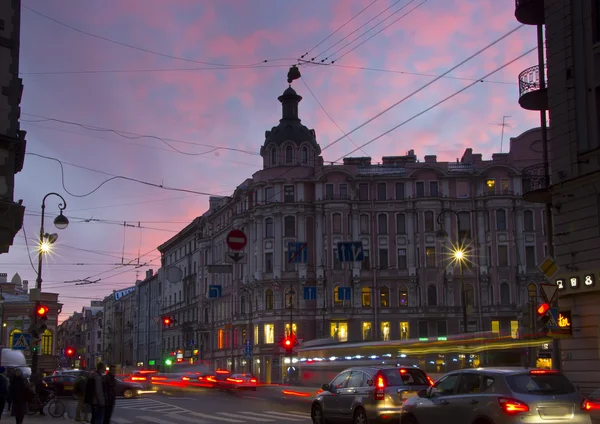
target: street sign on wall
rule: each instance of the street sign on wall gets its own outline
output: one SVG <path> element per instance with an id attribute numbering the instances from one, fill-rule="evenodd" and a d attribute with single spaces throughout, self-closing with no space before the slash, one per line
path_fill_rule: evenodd
<path id="1" fill-rule="evenodd" d="M 364 260 L 364 254 L 362 242 L 341 242 L 337 244 L 338 261 L 342 262 L 360 262 Z"/>
<path id="2" fill-rule="evenodd" d="M 17 350 L 25 350 L 29 348 L 31 340 L 31 336 L 29 334 L 23 333 L 17 333 L 19 334 L 14 334 L 12 337 L 12 349 Z"/>
<path id="3" fill-rule="evenodd" d="M 307 253 L 308 249 L 307 247 L 307 243 L 303 242 L 289 242 L 288 244 L 287 257 L 288 263 L 307 263 Z"/>

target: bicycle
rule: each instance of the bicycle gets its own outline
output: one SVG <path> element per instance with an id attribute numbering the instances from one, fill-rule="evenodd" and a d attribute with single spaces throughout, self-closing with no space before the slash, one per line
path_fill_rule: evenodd
<path id="1" fill-rule="evenodd" d="M 64 403 L 60 400 L 59 400 L 54 392 L 51 392 L 48 396 L 45 402 L 41 401 L 38 394 L 35 394 L 33 399 L 27 403 L 27 412 L 29 415 L 33 415 L 43 408 L 47 406 L 48 408 L 48 412 L 52 417 L 57 418 L 62 417 L 64 414 L 66 409 Z"/>

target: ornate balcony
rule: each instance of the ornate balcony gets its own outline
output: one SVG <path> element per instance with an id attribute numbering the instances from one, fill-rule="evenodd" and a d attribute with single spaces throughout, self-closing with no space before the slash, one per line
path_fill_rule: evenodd
<path id="1" fill-rule="evenodd" d="M 515 0 L 515 16 L 518 21 L 524 24 L 531 25 L 543 25 L 545 21 L 544 0 Z"/>
<path id="2" fill-rule="evenodd" d="M 525 201 L 535 203 L 542 203 L 546 204 L 551 202 L 551 196 L 547 177 L 545 174 L 544 164 L 540 163 L 524 168 L 522 172 L 523 190 L 523 197 Z"/>
<path id="3" fill-rule="evenodd" d="M 537 65 L 526 69 L 519 74 L 519 103 L 521 107 L 527 110 L 535 110 L 539 111 L 548 109 L 548 101 L 547 88 L 540 88 L 540 77 L 539 66 Z"/>

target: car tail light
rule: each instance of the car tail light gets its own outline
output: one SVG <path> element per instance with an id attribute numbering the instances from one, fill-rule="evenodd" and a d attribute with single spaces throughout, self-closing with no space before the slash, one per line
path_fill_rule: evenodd
<path id="1" fill-rule="evenodd" d="M 241 383 L 244 381 L 241 379 L 229 378 L 225 379 L 230 382 L 237 383 Z"/>
<path id="2" fill-rule="evenodd" d="M 600 410 L 600 403 L 595 401 L 585 399 L 582 403 L 581 408 L 583 410 L 589 411 L 596 410 Z"/>
<path id="3" fill-rule="evenodd" d="M 168 379 L 166 377 L 158 376 L 152 376 L 151 379 L 153 381 L 163 381 Z"/>
<path id="4" fill-rule="evenodd" d="M 555 374 L 559 372 L 557 370 L 539 369 L 537 370 L 530 370 L 529 374 L 532 375 Z"/>
<path id="5" fill-rule="evenodd" d="M 379 400 L 384 400 L 385 398 L 385 393 L 386 383 L 385 379 L 382 374 L 378 373 L 376 377 L 375 378 L 375 389 L 374 398 L 376 401 Z"/>
<path id="6" fill-rule="evenodd" d="M 191 379 L 189 377 L 185 376 L 183 376 L 182 379 L 184 381 L 188 381 Z"/>
<path id="7" fill-rule="evenodd" d="M 219 374 L 229 374 L 229 371 L 225 370 L 217 370 L 216 373 Z"/>
<path id="8" fill-rule="evenodd" d="M 501 407 L 505 413 L 510 414 L 516 414 L 530 411 L 529 410 L 529 406 L 524 403 L 520 401 L 510 398 L 499 398 L 498 401 Z"/>
<path id="9" fill-rule="evenodd" d="M 405 369 L 400 369 L 399 372 L 401 374 L 406 374 L 407 372 L 407 370 Z"/>
<path id="10" fill-rule="evenodd" d="M 426 378 L 430 386 L 434 386 L 435 382 L 429 377 L 431 376 L 426 375 Z"/>
<path id="11" fill-rule="evenodd" d="M 147 377 L 131 377 L 131 380 L 134 381 L 147 381 Z"/>
<path id="12" fill-rule="evenodd" d="M 255 378 L 251 378 L 250 381 L 252 383 L 257 383 L 257 380 Z"/>

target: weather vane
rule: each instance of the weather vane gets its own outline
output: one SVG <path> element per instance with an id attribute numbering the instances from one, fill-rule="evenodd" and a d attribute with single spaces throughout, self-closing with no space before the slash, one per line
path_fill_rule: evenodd
<path id="1" fill-rule="evenodd" d="M 287 77 L 288 84 L 291 86 L 292 81 L 299 79 L 301 77 L 301 73 L 296 65 L 294 65 L 289 69 Z"/>

